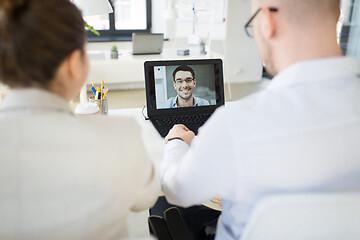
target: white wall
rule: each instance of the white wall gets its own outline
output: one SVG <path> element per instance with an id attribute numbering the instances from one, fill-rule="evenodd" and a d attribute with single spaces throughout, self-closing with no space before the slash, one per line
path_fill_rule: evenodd
<path id="1" fill-rule="evenodd" d="M 225 81 L 230 82 L 252 82 L 261 80 L 262 72 L 262 63 L 258 55 L 256 44 L 254 39 L 247 36 L 244 30 L 244 26 L 251 16 L 251 0 L 228 0 L 228 10 L 227 33 L 225 43 L 225 55 L 224 66 L 226 75 L 225 76 Z"/>
<path id="2" fill-rule="evenodd" d="M 164 19 L 164 14 L 166 7 L 166 0 L 152 0 L 152 32 L 155 33 L 164 33 L 166 27 Z"/>
<path id="3" fill-rule="evenodd" d="M 202 38 L 207 38 L 210 30 L 211 30 L 212 40 L 221 40 L 225 39 L 226 31 L 226 22 L 215 21 L 214 25 L 210 14 L 200 12 L 198 13 L 200 21 L 196 25 L 196 35 Z M 171 5 L 175 6 L 177 2 L 176 0 L 152 0 L 152 33 L 166 33 L 166 22 L 164 18 L 164 14 L 169 3 L 169 2 L 173 3 Z M 175 20 L 175 26 L 171 26 L 176 29 L 175 32 L 175 38 L 186 38 L 191 35 L 193 30 L 192 17 L 187 21 L 181 20 Z M 182 11 L 186 11 L 185 9 L 177 8 L 176 7 L 176 11 L 181 13 Z M 220 1 L 218 0 L 201 0 L 211 2 L 215 1 Z M 225 2 L 225 8 L 228 0 L 220 0 Z M 223 15 L 226 19 L 226 10 Z M 213 10 L 216 11 L 216 9 Z"/>
<path id="4" fill-rule="evenodd" d="M 254 39 L 248 38 L 245 34 L 243 26 L 250 17 L 250 0 L 225 0 L 227 4 L 227 16 L 226 23 L 219 23 L 214 25 L 213 36 L 215 40 L 212 41 L 211 50 L 216 53 L 224 55 L 225 82 L 252 82 L 261 80 L 262 69 L 262 65 L 257 53 Z M 189 47 L 187 40 L 188 33 L 192 31 L 192 27 L 191 23 L 177 21 L 176 25 L 176 34 L 177 38 L 165 42 L 164 48 L 180 48 Z M 152 0 L 153 32 L 164 32 L 166 28 L 165 19 L 163 18 L 166 7 L 166 0 Z M 87 48 L 90 50 L 110 51 L 112 45 L 116 45 L 120 49 L 131 49 L 132 42 L 106 42 L 104 43 L 89 43 Z M 118 76 L 120 68 L 112 68 L 110 62 L 106 72 L 112 76 Z M 96 76 L 103 71 L 96 71 L 96 64 L 93 64 L 91 71 L 92 75 Z M 142 84 L 137 86 L 143 86 L 143 80 L 140 76 L 139 79 L 133 79 Z M 208 26 L 202 29 L 207 36 Z M 129 71 L 137 71 L 135 68 Z M 201 29 L 200 24 L 198 29 Z"/>
<path id="5" fill-rule="evenodd" d="M 211 29 L 211 40 L 212 38 L 211 50 L 224 55 L 225 81 L 230 82 L 252 82 L 261 80 L 262 72 L 262 63 L 258 56 L 257 48 L 254 39 L 249 38 L 245 33 L 243 26 L 251 16 L 251 0 L 224 0 L 225 8 L 224 17 L 227 21 L 223 22 L 216 21 Z M 165 31 L 166 27 L 165 20 L 160 18 L 164 15 L 159 13 L 166 10 L 166 4 L 165 0 L 154 0 L 153 5 L 154 21 L 153 30 L 157 32 Z M 192 21 L 186 22 L 177 20 L 176 23 L 176 38 L 185 38 L 192 34 Z M 198 35 L 203 38 L 207 38 L 208 33 L 211 26 L 209 22 L 203 21 L 202 23 L 198 23 L 196 27 Z M 210 2 L 213 0 L 207 0 Z"/>

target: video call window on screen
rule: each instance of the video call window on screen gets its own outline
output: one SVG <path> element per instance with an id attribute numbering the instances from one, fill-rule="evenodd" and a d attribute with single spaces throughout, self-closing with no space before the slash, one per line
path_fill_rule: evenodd
<path id="1" fill-rule="evenodd" d="M 164 109 L 186 107 L 196 107 L 216 105 L 215 75 L 214 64 L 203 64 L 203 65 L 157 66 L 154 67 L 155 88 L 156 102 L 157 109 Z"/>

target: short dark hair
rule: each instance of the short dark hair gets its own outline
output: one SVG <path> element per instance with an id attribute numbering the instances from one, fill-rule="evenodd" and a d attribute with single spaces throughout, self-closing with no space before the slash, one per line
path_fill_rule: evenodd
<path id="1" fill-rule="evenodd" d="M 195 74 L 194 70 L 190 67 L 186 65 L 181 65 L 175 69 L 173 73 L 173 78 L 175 82 L 175 76 L 178 71 L 182 71 L 191 72 L 193 79 L 195 79 Z"/>
<path id="2" fill-rule="evenodd" d="M 63 61 L 68 57 L 70 53 L 77 49 L 84 53 L 84 47 L 86 39 L 84 21 L 80 12 L 75 5 L 68 0 L 0 0 L 0 81 L 12 87 L 20 86 L 23 87 L 29 87 L 34 86 L 47 88 L 52 79 L 54 78 L 57 70 Z"/>

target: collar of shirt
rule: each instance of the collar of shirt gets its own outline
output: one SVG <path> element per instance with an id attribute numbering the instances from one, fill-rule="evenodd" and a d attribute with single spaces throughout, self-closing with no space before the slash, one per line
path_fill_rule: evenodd
<path id="1" fill-rule="evenodd" d="M 172 106 L 174 108 L 178 108 L 177 101 L 177 97 L 178 99 L 177 95 L 174 99 L 173 97 Z M 199 105 L 198 101 L 196 97 L 194 97 L 194 106 L 193 104 L 194 107 Z"/>
<path id="2" fill-rule="evenodd" d="M 356 58 L 352 57 L 334 57 L 332 58 L 327 58 L 315 60 L 305 61 L 299 62 L 287 68 L 275 76 L 268 86 L 268 89 L 282 88 L 291 86 L 299 83 L 303 83 L 311 81 L 318 81 L 330 79 L 338 79 L 339 81 L 344 77 L 351 75 L 355 75 L 359 74 L 358 65 Z"/>
<path id="3" fill-rule="evenodd" d="M 0 111 L 11 111 L 22 110 L 26 109 L 27 110 L 54 111 L 67 112 L 72 114 L 71 107 L 70 109 L 69 103 L 62 98 L 48 91 L 40 89 L 34 88 L 23 88 L 19 89 L 14 89 L 9 92 L 6 96 L 1 106 Z"/>

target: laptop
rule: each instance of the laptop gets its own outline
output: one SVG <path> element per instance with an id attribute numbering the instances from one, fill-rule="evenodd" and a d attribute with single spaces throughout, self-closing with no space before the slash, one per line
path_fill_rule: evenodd
<path id="1" fill-rule="evenodd" d="M 132 36 L 132 54 L 134 55 L 149 54 L 159 54 L 162 52 L 163 48 L 164 34 L 160 34 L 142 33 L 133 33 Z"/>
<path id="2" fill-rule="evenodd" d="M 165 137 L 174 124 L 184 124 L 197 135 L 199 129 L 206 121 L 216 109 L 224 104 L 223 64 L 221 59 L 202 59 L 200 60 L 180 60 L 158 61 L 147 61 L 144 63 L 146 90 L 147 113 L 150 120 L 161 136 Z"/>

